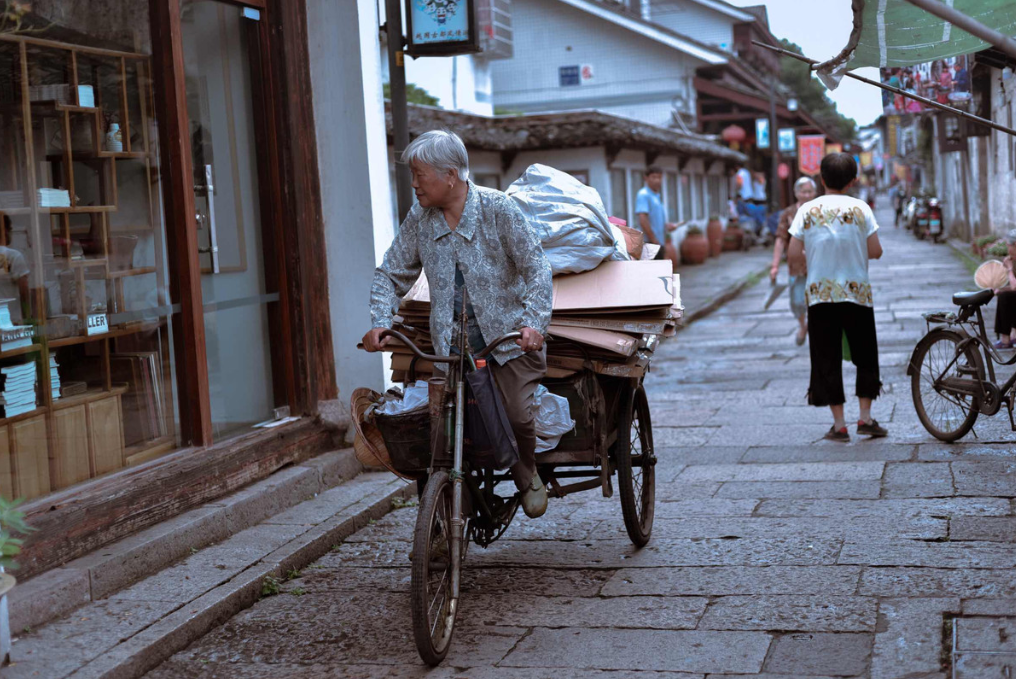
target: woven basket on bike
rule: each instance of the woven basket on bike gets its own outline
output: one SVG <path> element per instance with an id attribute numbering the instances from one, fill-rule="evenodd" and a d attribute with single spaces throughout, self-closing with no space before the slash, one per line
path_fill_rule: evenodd
<path id="1" fill-rule="evenodd" d="M 392 459 L 382 431 L 373 423 L 365 420 L 365 415 L 368 408 L 383 398 L 378 392 L 365 388 L 354 389 L 351 397 L 350 408 L 356 435 L 354 442 L 355 455 L 362 464 L 369 467 L 382 467 L 403 478 L 414 479 L 421 477 L 419 473 L 403 469 L 401 464 L 396 464 Z M 425 431 L 430 431 L 428 423 Z"/>

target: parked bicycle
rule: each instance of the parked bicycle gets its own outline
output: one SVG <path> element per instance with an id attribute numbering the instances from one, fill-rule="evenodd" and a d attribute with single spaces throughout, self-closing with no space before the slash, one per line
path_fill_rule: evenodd
<path id="1" fill-rule="evenodd" d="M 955 442 L 971 430 L 979 414 L 994 416 L 1005 404 L 1012 429 L 1016 431 L 1013 411 L 1016 400 L 1016 372 L 1001 386 L 996 380 L 995 365 L 1008 366 L 1016 363 L 1016 354 L 1006 360 L 992 345 L 987 334 L 981 309 L 994 297 L 993 290 L 988 289 L 975 292 L 954 293 L 953 303 L 960 307 L 958 312 L 937 312 L 924 314 L 930 330 L 916 346 L 906 372 L 911 378 L 912 397 L 917 414 L 922 424 L 934 437 L 946 442 Z"/>

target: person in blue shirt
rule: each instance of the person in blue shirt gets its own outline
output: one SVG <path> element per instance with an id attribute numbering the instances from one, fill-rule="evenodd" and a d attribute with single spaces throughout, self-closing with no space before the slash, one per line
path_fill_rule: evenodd
<path id="1" fill-rule="evenodd" d="M 637 228 L 644 234 L 645 242 L 662 245 L 662 240 L 664 236 L 666 220 L 666 212 L 663 204 L 661 192 L 663 180 L 662 172 L 659 168 L 652 166 L 646 169 L 644 177 L 645 185 L 637 192 L 636 199 Z"/>
<path id="2" fill-rule="evenodd" d="M 661 249 L 654 259 L 669 259 L 675 268 L 679 265 L 679 261 L 676 249 L 665 235 L 678 227 L 674 224 L 668 223 L 661 193 L 663 178 L 662 170 L 655 166 L 651 166 L 646 169 L 644 176 L 645 184 L 636 194 L 636 206 L 635 211 L 638 219 L 636 226 L 643 234 L 646 243 L 661 245 Z"/>

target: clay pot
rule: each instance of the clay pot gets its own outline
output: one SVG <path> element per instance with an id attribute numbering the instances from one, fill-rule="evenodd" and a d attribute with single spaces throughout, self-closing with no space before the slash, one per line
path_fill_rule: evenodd
<path id="1" fill-rule="evenodd" d="M 723 228 L 719 218 L 711 218 L 707 224 L 706 231 L 706 236 L 709 243 L 709 257 L 718 257 L 723 248 Z"/>
<path id="2" fill-rule="evenodd" d="M 682 261 L 687 264 L 703 264 L 709 255 L 710 248 L 710 244 L 705 235 L 701 233 L 685 236 L 681 243 L 680 250 Z"/>
<path id="3" fill-rule="evenodd" d="M 723 237 L 723 251 L 737 251 L 742 250 L 744 238 L 744 232 L 738 225 L 729 225 Z"/>

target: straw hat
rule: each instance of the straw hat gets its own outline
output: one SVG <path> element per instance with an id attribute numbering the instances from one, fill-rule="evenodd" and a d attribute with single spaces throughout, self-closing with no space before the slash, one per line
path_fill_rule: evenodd
<path id="1" fill-rule="evenodd" d="M 375 425 L 365 420 L 364 416 L 368 408 L 382 399 L 381 394 L 368 388 L 358 388 L 353 391 L 351 396 L 350 409 L 356 434 L 354 441 L 354 450 L 356 458 L 364 465 L 368 467 L 382 467 L 403 478 L 408 479 L 412 478 L 397 471 L 392 464 L 382 434 Z"/>
<path id="2" fill-rule="evenodd" d="M 974 281 L 981 289 L 995 289 L 1003 287 L 1008 283 L 1008 273 L 1003 263 L 997 260 L 988 260 L 978 267 L 974 275 Z"/>

